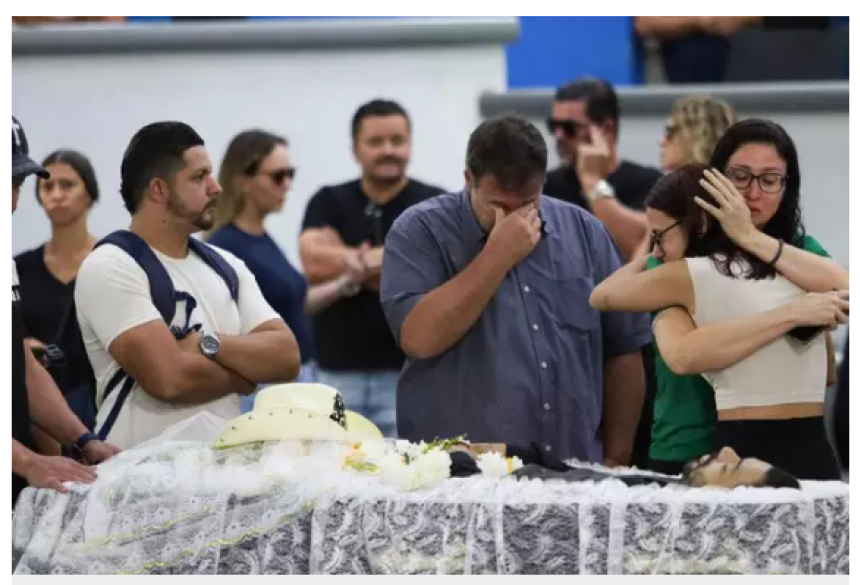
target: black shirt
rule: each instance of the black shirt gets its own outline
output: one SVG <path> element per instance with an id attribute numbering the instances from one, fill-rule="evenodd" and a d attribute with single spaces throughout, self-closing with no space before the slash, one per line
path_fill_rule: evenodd
<path id="1" fill-rule="evenodd" d="M 652 187 L 664 174 L 658 169 L 623 160 L 615 171 L 605 179 L 613 188 L 619 202 L 632 209 L 643 210 L 645 198 Z M 570 202 L 590 211 L 590 205 L 584 193 L 575 169 L 567 166 L 562 166 L 551 171 L 547 175 L 544 193 L 555 198 Z"/>
<path id="2" fill-rule="evenodd" d="M 334 371 L 347 371 L 400 370 L 406 357 L 397 345 L 382 311 L 378 291 L 362 289 L 356 296 L 338 301 L 315 316 L 313 320 L 313 334 L 316 342 L 318 363 L 321 368 Z M 395 220 L 409 207 L 444 192 L 442 189 L 410 179 L 402 191 L 384 206 L 375 206 L 363 191 L 359 180 L 321 188 L 308 203 L 302 230 L 329 227 L 338 233 L 346 246 L 357 247 L 366 241 L 373 247 L 382 245 L 387 234 Z"/>
<path id="3" fill-rule="evenodd" d="M 26 448 L 33 450 L 34 444 L 31 432 L 29 406 L 26 383 L 25 366 L 24 341 L 26 333 L 22 314 L 18 281 L 18 276 L 13 260 L 12 291 L 12 436 Z M 12 473 L 12 501 L 13 509 L 20 493 L 27 485 L 23 477 Z"/>
<path id="4" fill-rule="evenodd" d="M 55 339 L 61 323 L 73 300 L 74 282 L 64 283 L 58 280 L 48 269 L 44 259 L 44 245 L 18 255 L 15 259 L 19 277 L 23 311 L 23 319 L 28 335 L 46 344 L 52 343 Z"/>

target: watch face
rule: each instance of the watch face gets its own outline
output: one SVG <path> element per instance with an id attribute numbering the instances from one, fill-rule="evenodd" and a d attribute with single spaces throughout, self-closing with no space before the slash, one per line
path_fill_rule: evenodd
<path id="1" fill-rule="evenodd" d="M 218 350 L 220 346 L 220 343 L 217 338 L 207 335 L 202 338 L 201 343 L 201 347 L 203 352 L 208 355 L 214 355 Z"/>

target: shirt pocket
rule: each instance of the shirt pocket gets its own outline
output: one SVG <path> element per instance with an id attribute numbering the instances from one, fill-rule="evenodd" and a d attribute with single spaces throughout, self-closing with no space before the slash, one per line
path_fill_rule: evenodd
<path id="1" fill-rule="evenodd" d="M 561 327 L 566 327 L 586 333 L 594 332 L 600 328 L 600 314 L 589 305 L 589 298 L 594 287 L 593 278 L 585 276 L 572 276 L 557 280 L 552 292 L 552 316 Z"/>

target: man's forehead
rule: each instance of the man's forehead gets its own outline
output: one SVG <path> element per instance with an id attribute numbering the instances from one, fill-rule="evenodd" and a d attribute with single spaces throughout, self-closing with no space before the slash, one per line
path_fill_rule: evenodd
<path id="1" fill-rule="evenodd" d="M 574 101 L 556 101 L 553 105 L 553 113 L 555 117 L 560 117 L 584 121 L 588 120 L 586 112 L 587 106 L 585 100 L 576 100 Z"/>
<path id="2" fill-rule="evenodd" d="M 199 145 L 188 149 L 184 152 L 183 157 L 187 169 L 192 169 L 197 170 L 205 168 L 211 168 L 212 166 L 209 155 L 205 147 L 201 145 Z"/>

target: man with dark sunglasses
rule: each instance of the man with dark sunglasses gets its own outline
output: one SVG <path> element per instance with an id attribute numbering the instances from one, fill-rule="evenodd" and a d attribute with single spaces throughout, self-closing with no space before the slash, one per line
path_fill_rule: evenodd
<path id="1" fill-rule="evenodd" d="M 650 189 L 662 175 L 661 171 L 619 158 L 617 150 L 620 111 L 617 94 L 609 82 L 591 78 L 582 78 L 559 88 L 556 93 L 551 117 L 547 121 L 547 129 L 555 141 L 561 163 L 560 167 L 548 173 L 545 194 L 579 205 L 590 211 L 604 223 L 625 258 L 631 257 L 647 232 L 647 223 L 642 212 L 644 199 Z"/>
<path id="2" fill-rule="evenodd" d="M 624 259 L 630 259 L 648 232 L 648 227 L 644 212 L 644 200 L 651 188 L 663 174 L 660 170 L 620 159 L 617 151 L 619 131 L 620 109 L 618 97 L 612 85 L 606 81 L 585 77 L 561 86 L 556 92 L 551 117 L 547 120 L 548 131 L 554 139 L 561 165 L 547 174 L 544 194 L 573 203 L 589 211 L 604 223 Z M 653 374 L 653 358 L 651 345 L 642 348 L 647 388 L 632 459 L 634 465 L 643 466 L 647 464 L 655 389 Z"/>

